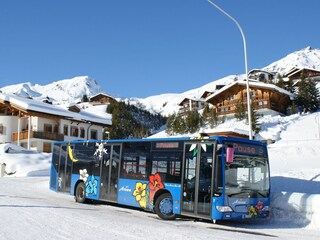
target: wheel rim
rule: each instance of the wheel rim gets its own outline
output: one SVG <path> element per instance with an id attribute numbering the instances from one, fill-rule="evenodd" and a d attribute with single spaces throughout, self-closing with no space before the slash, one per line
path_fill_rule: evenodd
<path id="1" fill-rule="evenodd" d="M 81 186 L 80 188 L 79 186 L 77 194 L 78 195 L 78 199 L 83 199 L 84 197 L 84 190 Z"/>
<path id="2" fill-rule="evenodd" d="M 162 200 L 159 205 L 159 209 L 162 214 L 167 215 L 167 216 L 172 215 L 173 211 L 173 207 L 172 200 L 168 198 L 166 198 Z"/>

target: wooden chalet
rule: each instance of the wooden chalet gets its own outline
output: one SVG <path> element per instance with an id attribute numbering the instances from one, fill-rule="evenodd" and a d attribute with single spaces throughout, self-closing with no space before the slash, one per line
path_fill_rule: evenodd
<path id="1" fill-rule="evenodd" d="M 302 76 L 303 74 L 305 78 L 310 78 L 315 80 L 316 81 L 320 81 L 320 70 L 305 68 L 297 68 L 295 67 L 293 68 L 283 75 L 284 78 L 288 78 L 290 80 L 300 80 Z"/>
<path id="2" fill-rule="evenodd" d="M 98 93 L 100 94 L 95 95 L 90 98 L 89 103 L 92 105 L 106 105 L 110 104 L 111 100 L 116 101 L 112 96 L 102 93 Z"/>
<path id="3" fill-rule="evenodd" d="M 261 114 L 274 115 L 279 114 L 286 114 L 286 110 L 288 106 L 290 99 L 294 98 L 293 94 L 272 84 L 268 84 L 260 82 L 250 82 L 250 96 L 253 101 L 255 109 Z M 218 91 L 212 94 L 206 98 L 206 102 L 207 102 L 213 105 L 217 112 L 218 116 L 224 116 L 232 118 L 235 113 L 237 104 L 240 102 L 244 105 L 245 109 L 247 109 L 247 100 L 246 81 L 237 81 L 224 87 Z"/>

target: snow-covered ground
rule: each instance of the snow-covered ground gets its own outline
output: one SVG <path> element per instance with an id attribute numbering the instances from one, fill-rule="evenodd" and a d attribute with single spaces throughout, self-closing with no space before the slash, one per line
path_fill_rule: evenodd
<path id="1" fill-rule="evenodd" d="M 268 146 L 271 169 L 272 205 L 272 217 L 263 224 L 231 224 L 232 228 L 248 229 L 262 232 L 277 236 L 281 239 L 320 239 L 320 112 L 311 114 L 295 115 L 284 117 L 266 117 L 262 120 L 262 129 L 257 137 L 277 140 Z M 97 213 L 103 210 L 107 222 L 117 221 L 125 223 L 121 225 L 127 227 L 109 231 L 110 236 L 104 239 L 125 239 L 126 234 L 134 229 L 139 229 L 150 239 L 158 239 L 162 231 L 157 230 L 157 234 L 152 234 L 148 224 L 141 226 L 142 222 L 134 220 L 137 215 L 141 216 L 164 230 L 163 239 L 168 239 L 172 230 L 182 234 L 181 228 L 187 233 L 179 238 L 177 234 L 172 234 L 172 238 L 185 239 L 195 239 L 192 229 L 198 229 L 198 239 L 211 239 L 215 236 L 220 239 L 231 239 L 235 237 L 239 239 L 246 239 L 241 234 L 236 236 L 229 233 L 213 232 L 211 237 L 207 230 L 216 227 L 209 223 L 201 223 L 189 221 L 181 221 L 165 223 L 159 220 L 155 220 L 156 216 L 148 213 L 127 210 L 122 210 L 116 207 L 97 207 L 85 205 L 85 207 L 70 204 L 71 197 L 54 193 L 49 191 L 48 180 L 51 154 L 30 152 L 11 144 L 1 144 L 0 149 L 0 162 L 6 162 L 6 172 L 16 172 L 14 174 L 0 179 L 0 225 L 11 223 L 4 228 L 0 229 L 0 238 L 5 240 L 7 235 L 10 240 L 15 236 L 9 232 L 18 229 L 25 229 L 28 223 L 18 220 L 22 211 L 28 215 L 28 220 L 38 224 L 35 229 L 41 233 L 41 221 L 46 221 L 44 216 L 40 221 L 33 218 L 41 218 L 40 212 L 33 215 L 31 207 L 30 212 L 26 212 L 28 208 L 21 202 L 30 201 L 31 195 L 35 198 L 54 198 L 58 205 L 52 207 L 51 212 L 58 212 L 65 207 L 71 211 L 72 206 L 77 209 L 81 208 L 83 212 L 93 211 Z M 66 239 L 70 239 L 66 229 L 65 235 L 52 235 L 48 238 L 43 238 L 43 234 L 36 238 L 36 234 L 29 234 L 24 238 L 21 234 L 15 239 L 50 239 L 57 236 Z M 25 186 L 28 196 L 20 196 L 25 182 L 32 182 L 29 184 L 41 184 L 37 187 L 32 188 Z M 95 228 L 92 234 L 97 231 L 98 238 L 102 240 L 103 233 L 109 233 L 99 224 L 101 231 Z M 224 127 L 235 127 L 239 123 L 227 120 Z M 72 221 L 67 221 L 66 226 L 75 231 L 82 230 L 72 225 Z M 54 229 L 59 229 L 61 223 L 50 221 Z M 249 235 L 245 237 L 254 237 L 258 239 L 270 238 L 270 236 L 258 236 Z M 21 203 L 10 204 L 17 197 Z M 113 220 L 113 214 L 120 215 L 120 219 Z M 75 215 L 81 219 L 81 214 L 77 211 Z M 128 224 L 133 224 L 132 230 L 128 228 Z M 82 236 L 77 231 L 74 236 Z M 45 222 L 43 229 L 48 229 Z M 130 211 L 130 214 L 124 214 L 125 211 Z M 21 183 L 21 188 L 16 186 Z M 31 178 L 36 176 L 40 179 Z M 50 212 L 43 212 L 44 215 Z M 60 216 L 62 221 L 64 216 Z M 108 210 L 112 213 L 107 214 Z M 162 132 L 162 136 L 166 134 Z"/>

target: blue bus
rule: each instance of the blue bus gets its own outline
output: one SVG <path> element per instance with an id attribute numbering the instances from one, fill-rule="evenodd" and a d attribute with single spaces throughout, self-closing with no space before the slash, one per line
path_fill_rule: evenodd
<path id="1" fill-rule="evenodd" d="M 268 217 L 270 210 L 270 175 L 267 148 L 265 144 L 257 141 L 236 138 L 216 136 L 217 137 L 191 139 L 190 138 L 139 139 L 57 142 L 53 144 L 52 163 L 50 172 L 50 189 L 57 192 L 65 192 L 74 196 L 76 202 L 82 203 L 94 200 L 104 201 L 153 211 L 162 219 L 171 220 L 179 216 L 184 216 L 212 220 L 236 220 Z"/>

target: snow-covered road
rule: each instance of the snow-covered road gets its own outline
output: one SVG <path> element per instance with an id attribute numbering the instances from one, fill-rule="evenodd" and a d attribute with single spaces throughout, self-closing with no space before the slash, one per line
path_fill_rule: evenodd
<path id="1" fill-rule="evenodd" d="M 50 239 L 145 239 L 151 240 L 156 239 L 184 239 L 271 239 L 276 236 L 280 239 L 320 239 L 320 232 L 288 225 L 284 226 L 270 220 L 263 223 L 248 224 L 224 223 L 215 224 L 187 219 L 178 219 L 174 221 L 162 221 L 154 214 L 146 212 L 104 204 L 81 204 L 75 203 L 72 196 L 56 193 L 49 190 L 49 177 L 17 177 L 15 178 L 0 178 L 0 239 L 16 240 L 25 239 L 39 239 L 43 240 Z"/>

